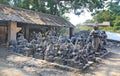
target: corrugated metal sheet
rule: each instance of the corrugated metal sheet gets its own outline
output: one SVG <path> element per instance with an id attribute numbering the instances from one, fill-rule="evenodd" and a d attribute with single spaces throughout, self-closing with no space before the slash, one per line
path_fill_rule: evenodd
<path id="1" fill-rule="evenodd" d="M 109 40 L 118 41 L 120 42 L 120 34 L 118 33 L 110 32 L 106 32 L 107 36 L 108 41 Z"/>
<path id="2" fill-rule="evenodd" d="M 52 15 L 39 12 L 35 12 L 30 10 L 26 10 L 21 8 L 17 8 L 3 5 L 0 4 L 0 20 L 5 21 L 13 21 L 25 23 L 37 24 L 42 25 L 46 25 L 61 26 L 69 27 L 73 27 L 75 26 L 61 17 L 56 16 Z"/>

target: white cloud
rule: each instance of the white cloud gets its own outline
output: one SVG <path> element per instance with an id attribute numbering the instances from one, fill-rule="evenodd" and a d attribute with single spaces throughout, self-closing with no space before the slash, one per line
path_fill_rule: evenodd
<path id="1" fill-rule="evenodd" d="M 75 15 L 75 14 L 71 12 L 72 13 L 66 13 L 65 16 L 68 16 L 70 18 L 70 22 L 75 25 L 77 25 L 77 24 L 85 22 L 87 19 L 92 19 L 92 17 L 89 12 L 85 11 L 85 12 L 80 15 L 81 16 Z"/>

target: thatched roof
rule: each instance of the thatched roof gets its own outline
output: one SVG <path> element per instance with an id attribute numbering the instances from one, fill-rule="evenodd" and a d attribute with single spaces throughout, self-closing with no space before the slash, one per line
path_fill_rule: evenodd
<path id="1" fill-rule="evenodd" d="M 1 5 L 0 3 L 0 20 L 3 21 L 14 21 L 22 23 L 36 24 L 39 25 L 46 25 L 50 26 L 48 25 L 57 26 L 61 26 L 70 27 L 74 27 L 72 24 L 61 17 L 56 16 L 52 15 L 39 12 L 35 12 L 33 11 L 20 8 L 12 7 L 4 5 Z"/>
<path id="2" fill-rule="evenodd" d="M 95 26 L 96 25 L 102 27 L 109 27 L 110 26 L 110 22 L 105 22 L 101 23 L 86 23 L 82 25 L 87 26 Z"/>

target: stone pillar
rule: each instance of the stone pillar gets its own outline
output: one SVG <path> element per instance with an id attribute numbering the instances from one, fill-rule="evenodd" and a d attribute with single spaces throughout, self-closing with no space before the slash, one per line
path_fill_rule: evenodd
<path id="1" fill-rule="evenodd" d="M 69 28 L 69 38 L 71 38 L 73 34 L 73 28 Z"/>
<path id="2" fill-rule="evenodd" d="M 8 27 L 8 41 L 12 41 L 10 40 L 15 41 L 16 41 L 16 35 L 17 31 L 16 33 L 17 27 L 17 22 L 9 22 Z"/>

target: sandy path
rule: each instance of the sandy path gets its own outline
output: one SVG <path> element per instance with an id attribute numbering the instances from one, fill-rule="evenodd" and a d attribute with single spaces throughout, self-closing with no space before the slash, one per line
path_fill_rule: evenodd
<path id="1" fill-rule="evenodd" d="M 120 48 L 109 48 L 107 49 L 111 52 L 106 56 L 104 56 L 106 57 L 102 59 L 99 64 L 95 65 L 94 67 L 90 67 L 90 70 L 86 73 L 88 74 L 84 74 L 84 76 L 120 76 Z"/>
<path id="2" fill-rule="evenodd" d="M 91 67 L 89 67 L 91 68 L 84 73 L 81 73 L 81 74 L 77 72 L 78 73 L 73 72 L 69 72 L 56 69 L 49 70 L 51 69 L 49 68 L 45 69 L 40 71 L 41 75 L 39 75 L 40 76 L 120 76 L 120 48 L 112 48 L 108 49 L 111 53 L 105 57 L 105 58 L 100 61 L 100 63 L 97 63 Z M 14 66 L 14 64 L 8 64 L 7 60 L 6 60 L 9 56 L 10 55 L 14 55 L 11 53 L 7 52 L 5 48 L 1 47 L 0 50 L 0 76 L 31 76 L 29 75 L 34 76 L 38 76 L 38 75 L 30 75 L 32 74 L 28 72 L 28 73 L 23 72 L 23 70 Z M 24 61 L 22 62 L 26 61 L 30 61 L 29 58 L 27 59 L 23 57 L 23 59 L 18 57 L 14 57 L 17 59 L 13 61 L 15 61 L 15 64 L 19 62 L 21 61 L 18 59 L 22 59 L 21 62 Z M 28 68 L 25 69 L 29 69 L 28 70 L 30 69 L 31 71 L 31 69 L 34 70 L 32 67 L 31 68 L 28 67 Z M 13 57 L 11 56 L 9 57 L 13 58 L 14 56 Z M 39 69 L 38 67 L 37 69 Z"/>
<path id="3" fill-rule="evenodd" d="M 7 56 L 11 55 L 13 53 L 8 52 L 6 48 L 5 50 L 5 47 L 0 47 L 0 76 L 28 76 L 26 74 L 19 69 L 9 64 L 6 60 Z"/>

